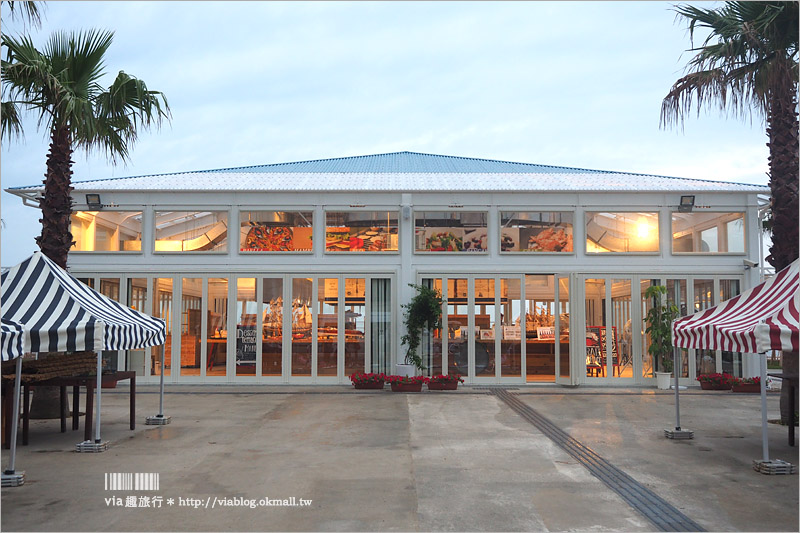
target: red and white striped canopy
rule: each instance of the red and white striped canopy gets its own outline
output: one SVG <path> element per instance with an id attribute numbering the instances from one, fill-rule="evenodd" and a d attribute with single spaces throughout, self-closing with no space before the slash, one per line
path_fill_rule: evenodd
<path id="1" fill-rule="evenodd" d="M 673 345 L 682 348 L 711 349 L 750 353 L 758 353 L 770 350 L 798 351 L 798 288 L 800 284 L 800 273 L 797 260 L 776 275 L 753 288 L 712 308 L 675 320 L 672 325 Z"/>

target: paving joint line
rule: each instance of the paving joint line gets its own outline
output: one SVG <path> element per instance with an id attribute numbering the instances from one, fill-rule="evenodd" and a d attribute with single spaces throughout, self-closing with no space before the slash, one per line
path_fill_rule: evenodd
<path id="1" fill-rule="evenodd" d="M 704 531 L 706 530 L 664 499 L 582 443 L 571 436 L 548 419 L 520 400 L 518 395 L 499 388 L 493 388 L 488 392 L 497 397 L 528 422 L 534 426 L 588 470 L 595 477 L 616 493 L 634 509 L 650 521 L 661 531 Z"/>

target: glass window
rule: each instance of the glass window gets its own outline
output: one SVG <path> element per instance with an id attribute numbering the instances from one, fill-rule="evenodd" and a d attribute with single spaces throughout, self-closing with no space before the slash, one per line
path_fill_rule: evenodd
<path id="1" fill-rule="evenodd" d="M 569 212 L 501 212 L 501 235 L 500 248 L 502 252 L 573 252 L 573 214 Z"/>
<path id="2" fill-rule="evenodd" d="M 147 296 L 147 278 L 129 278 L 127 284 L 127 305 L 133 309 L 144 312 L 148 311 L 146 306 Z M 146 359 L 147 349 L 130 350 L 127 353 L 126 369 L 129 371 L 135 371 L 137 376 L 142 376 L 146 375 Z"/>
<path id="3" fill-rule="evenodd" d="M 240 251 L 249 252 L 308 252 L 312 251 L 313 212 L 307 211 L 241 211 L 240 216 Z"/>
<path id="4" fill-rule="evenodd" d="M 425 212 L 415 212 L 415 250 L 419 252 L 473 252 L 486 253 L 488 249 L 487 218 L 487 212 L 439 212 L 427 211 Z"/>
<path id="5" fill-rule="evenodd" d="M 317 376 L 337 376 L 339 330 L 338 326 L 339 280 L 335 278 L 319 278 L 317 291 L 318 295 L 315 312 L 317 317 L 317 348 L 318 352 L 317 363 Z"/>
<path id="6" fill-rule="evenodd" d="M 227 250 L 227 225 L 228 213 L 224 211 L 155 211 L 155 252 L 223 252 Z"/>
<path id="7" fill-rule="evenodd" d="M 398 217 L 395 211 L 361 211 L 357 212 L 326 212 L 326 252 L 377 252 L 398 251 Z"/>
<path id="8" fill-rule="evenodd" d="M 392 342 L 392 312 L 391 289 L 391 280 L 386 278 L 371 279 L 370 310 L 371 318 L 369 327 L 371 332 L 370 346 L 371 372 L 379 372 L 390 373 L 392 366 Z"/>
<path id="9" fill-rule="evenodd" d="M 468 376 L 468 351 L 467 340 L 469 312 L 468 297 L 468 278 L 447 278 L 446 312 L 447 316 L 447 359 L 448 369 L 447 374 L 458 374 L 462 376 Z"/>
<path id="10" fill-rule="evenodd" d="M 263 325 L 262 336 L 262 376 L 282 376 L 283 324 L 283 280 L 279 278 L 264 278 L 262 296 L 261 300 Z"/>
<path id="11" fill-rule="evenodd" d="M 518 377 L 522 376 L 521 321 L 522 304 L 521 299 L 521 279 L 501 279 L 501 311 L 500 315 L 501 327 L 498 331 L 501 339 L 501 355 L 500 368 L 502 377 Z"/>
<path id="12" fill-rule="evenodd" d="M 203 278 L 182 278 L 181 328 L 181 361 L 180 376 L 201 376 L 202 307 L 202 292 Z"/>
<path id="13" fill-rule="evenodd" d="M 226 376 L 228 334 L 227 328 L 228 318 L 228 278 L 208 278 L 208 285 L 206 357 L 206 376 Z"/>
<path id="14" fill-rule="evenodd" d="M 659 252 L 659 232 L 658 213 L 644 212 L 586 212 L 586 253 L 629 252 Z"/>
<path id="15" fill-rule="evenodd" d="M 313 321 L 312 317 L 313 301 L 313 280 L 309 278 L 292 278 L 292 284 L 291 317 L 292 325 L 291 364 L 290 371 L 292 376 L 311 376 L 312 362 L 312 344 L 311 333 Z"/>
<path id="16" fill-rule="evenodd" d="M 693 212 L 691 213 L 672 213 L 672 252 L 677 253 L 745 253 L 744 236 L 744 213 L 738 212 L 729 213 L 711 212 Z"/>
<path id="17" fill-rule="evenodd" d="M 236 341 L 236 375 L 256 375 L 257 359 L 258 319 L 258 304 L 256 300 L 256 278 L 238 278 L 237 283 L 237 291 L 236 314 L 237 318 Z"/>
<path id="18" fill-rule="evenodd" d="M 172 278 L 157 278 L 153 279 L 154 297 L 152 304 L 152 317 L 164 319 L 166 326 L 166 336 L 164 346 L 164 376 L 170 375 L 172 347 L 172 332 L 171 325 L 173 290 L 172 292 L 173 282 Z M 160 375 L 161 372 L 160 347 L 155 346 L 151 348 L 151 375 Z"/>
<path id="19" fill-rule="evenodd" d="M 71 214 L 71 232 L 75 242 L 70 251 L 99 251 L 103 252 L 126 251 L 141 251 L 142 211 L 76 211 Z"/>
<path id="20" fill-rule="evenodd" d="M 495 304 L 495 279 L 474 279 L 475 315 L 475 328 L 473 337 L 475 358 L 475 376 L 495 376 L 495 339 L 496 335 Z"/>
<path id="21" fill-rule="evenodd" d="M 525 275 L 525 300 L 523 304 L 525 308 L 525 332 L 524 337 L 526 345 L 526 381 L 531 382 L 555 382 L 555 314 L 557 309 L 555 305 L 555 298 L 554 275 Z"/>

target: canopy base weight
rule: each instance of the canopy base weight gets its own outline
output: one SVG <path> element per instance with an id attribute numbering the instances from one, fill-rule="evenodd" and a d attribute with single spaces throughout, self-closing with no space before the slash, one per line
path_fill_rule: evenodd
<path id="1" fill-rule="evenodd" d="M 788 475 L 797 473 L 797 466 L 781 460 L 771 460 L 767 461 L 761 460 L 753 460 L 753 469 L 765 475 Z"/>
<path id="2" fill-rule="evenodd" d="M 103 441 L 98 443 L 93 441 L 84 441 L 77 444 L 76 447 L 76 452 L 83 453 L 95 453 L 104 452 L 108 450 L 109 441 Z"/>
<path id="3" fill-rule="evenodd" d="M 15 487 L 23 485 L 25 481 L 25 473 L 23 470 L 22 472 L 10 473 L 2 473 L 2 488 L 11 487 Z"/>
<path id="4" fill-rule="evenodd" d="M 694 435 L 693 431 L 685 429 L 674 429 L 664 429 L 664 436 L 667 438 L 677 440 L 684 440 L 693 439 Z"/>
<path id="5" fill-rule="evenodd" d="M 146 417 L 146 422 L 145 420 L 146 425 L 168 425 L 171 421 L 171 416 L 159 415 L 150 416 Z"/>

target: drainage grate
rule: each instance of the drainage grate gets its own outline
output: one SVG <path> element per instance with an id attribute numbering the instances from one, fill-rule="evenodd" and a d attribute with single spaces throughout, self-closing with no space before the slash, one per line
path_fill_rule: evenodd
<path id="1" fill-rule="evenodd" d="M 598 454 L 575 439 L 519 399 L 516 394 L 512 394 L 501 388 L 491 388 L 491 392 L 560 447 L 586 467 L 592 475 L 599 479 L 657 527 L 661 531 L 705 531 L 701 526 L 682 513 L 676 508 L 621 470 L 611 464 Z"/>

